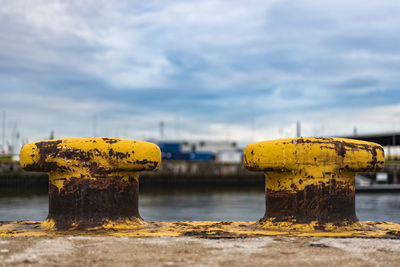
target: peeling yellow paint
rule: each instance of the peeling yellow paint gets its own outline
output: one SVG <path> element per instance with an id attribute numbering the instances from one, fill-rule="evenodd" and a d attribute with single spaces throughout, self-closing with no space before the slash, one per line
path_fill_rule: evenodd
<path id="1" fill-rule="evenodd" d="M 383 150 L 379 145 L 369 142 L 339 138 L 292 138 L 288 139 L 283 139 L 259 142 L 248 145 L 245 149 L 243 162 L 246 167 L 252 170 L 265 171 L 265 172 L 274 171 L 289 171 L 287 170 L 299 171 L 307 167 L 319 166 L 313 169 L 313 174 L 318 177 L 327 172 L 335 172 L 341 169 L 346 170 L 360 171 L 366 169 L 379 169 L 383 167 L 384 163 L 384 154 Z M 375 161 L 377 164 L 370 164 Z M 368 148 L 375 149 L 372 151 Z"/>
<path id="2" fill-rule="evenodd" d="M 137 205 L 138 201 L 138 188 L 139 172 L 153 170 L 159 167 L 161 163 L 161 152 L 158 146 L 152 143 L 125 139 L 95 137 L 97 138 L 71 138 L 41 141 L 23 146 L 20 153 L 20 166 L 29 171 L 35 171 L 48 172 L 50 184 L 49 189 L 49 212 L 48 219 L 40 226 L 45 229 L 85 229 L 99 225 L 116 228 L 135 227 L 144 223 L 139 214 Z"/>
<path id="3" fill-rule="evenodd" d="M 244 152 L 243 163 L 248 169 L 256 171 L 264 171 L 268 179 L 266 179 L 266 188 L 276 191 L 283 190 L 289 191 L 302 190 L 309 185 L 320 183 L 328 183 L 333 176 L 337 181 L 342 182 L 344 186 L 348 186 L 354 190 L 354 172 L 367 170 L 374 171 L 383 167 L 384 161 L 384 153 L 380 146 L 369 142 L 337 138 L 291 138 L 254 143 L 247 146 Z"/>
<path id="4" fill-rule="evenodd" d="M 58 155 L 46 155 L 45 161 L 58 163 L 62 166 L 69 167 L 87 167 L 88 163 L 95 162 L 106 168 L 134 171 L 148 170 L 153 170 L 154 166 L 148 166 L 142 163 L 137 163 L 142 161 L 153 162 L 161 162 L 160 150 L 157 145 L 148 142 L 125 139 L 92 137 L 88 138 L 71 138 L 51 140 L 47 140 L 39 142 L 26 144 L 21 150 L 20 157 L 20 165 L 24 168 L 31 164 L 38 163 L 40 157 L 37 143 L 52 143 L 57 142 L 56 145 L 60 152 L 70 152 L 74 150 L 84 153 L 90 153 L 93 159 L 89 162 L 77 158 L 68 161 L 63 157 L 58 157 Z M 121 154 L 126 154 L 127 158 L 112 157 L 110 154 L 110 149 Z"/>
<path id="5" fill-rule="evenodd" d="M 54 219 L 46 219 L 46 220 L 42 222 L 41 227 L 48 229 L 55 229 L 55 223 Z"/>
<path id="6" fill-rule="evenodd" d="M 263 171 L 266 175 L 266 190 L 294 192 L 319 183 L 328 183 L 332 178 L 353 190 L 354 190 L 354 172 L 361 171 L 374 171 L 383 167 L 384 163 L 384 153 L 382 147 L 373 143 L 355 140 L 336 138 L 291 138 L 259 142 L 248 145 L 244 151 L 243 163 L 248 169 L 256 171 Z"/>
<path id="7" fill-rule="evenodd" d="M 344 225 L 339 226 L 332 223 L 325 223 L 322 225 L 317 221 L 313 221 L 307 224 L 297 223 L 295 221 L 289 222 L 274 222 L 273 218 L 266 221 L 261 221 L 257 223 L 258 226 L 267 229 L 271 230 L 290 231 L 307 232 L 311 232 L 321 230 L 328 232 L 333 232 L 356 231 L 364 229 L 361 222 L 357 222 L 348 224 L 344 223 Z"/>
<path id="8" fill-rule="evenodd" d="M 71 138 L 52 140 L 48 140 L 24 145 L 20 153 L 20 164 L 22 168 L 35 171 L 49 172 L 50 176 L 50 182 L 60 190 L 64 182 L 72 177 L 87 179 L 97 179 L 91 172 L 91 166 L 95 166 L 102 169 L 112 175 L 121 176 L 123 181 L 128 181 L 133 178 L 137 180 L 140 171 L 153 170 L 159 167 L 161 163 L 161 152 L 157 145 L 148 142 L 125 139 L 103 138 L 98 137 L 94 138 Z M 39 149 L 38 145 L 45 146 L 52 144 L 56 147 L 57 151 L 50 151 L 47 149 L 43 152 Z M 70 157 L 66 157 L 67 153 Z"/>
<path id="9" fill-rule="evenodd" d="M 211 221 L 195 221 L 130 223 L 129 221 L 126 225 L 122 222 L 108 224 L 102 227 L 98 227 L 82 231 L 73 230 L 67 231 L 50 230 L 46 228 L 40 227 L 43 222 L 23 221 L 18 222 L 0 223 L 0 236 L 73 236 L 77 235 L 90 236 L 128 236 L 133 237 L 188 236 L 207 238 L 239 238 L 265 236 L 305 236 L 328 237 L 354 237 L 377 238 L 400 238 L 400 224 L 388 222 L 360 222 L 354 227 L 329 227 L 324 230 L 319 230 L 311 229 L 309 224 L 303 227 L 291 228 L 293 227 L 266 228 L 258 222 L 240 221 L 229 222 Z"/>
<path id="10" fill-rule="evenodd" d="M 90 231 L 92 230 L 107 229 L 116 230 L 137 229 L 135 228 L 146 226 L 148 223 L 143 220 L 143 219 L 135 217 L 130 217 L 132 218 L 123 218 L 116 220 L 107 220 L 103 225 L 96 227 L 91 228 L 87 229 Z"/>
<path id="11" fill-rule="evenodd" d="M 243 160 L 245 167 L 252 171 L 261 171 L 265 172 L 266 212 L 259 225 L 264 228 L 290 231 L 296 229 L 307 231 L 323 227 L 325 229 L 357 230 L 360 226 L 354 210 L 355 180 L 355 173 L 362 171 L 376 171 L 384 166 L 384 150 L 379 144 L 349 139 L 335 138 L 326 138 L 295 138 L 267 141 L 250 144 L 245 148 Z"/>

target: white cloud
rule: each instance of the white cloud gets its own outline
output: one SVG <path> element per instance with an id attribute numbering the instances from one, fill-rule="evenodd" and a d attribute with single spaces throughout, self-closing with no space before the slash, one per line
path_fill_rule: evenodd
<path id="1" fill-rule="evenodd" d="M 332 73 L 332 64 L 338 78 L 352 72 L 378 72 L 384 79 L 388 70 L 383 66 L 377 69 L 371 57 L 375 57 L 382 62 L 393 61 L 393 56 L 384 59 L 387 52 L 381 49 L 369 53 L 369 57 L 360 65 L 360 53 L 368 54 L 353 43 L 353 49 L 337 50 L 338 42 L 342 39 L 362 34 L 370 39 L 387 32 L 389 37 L 394 34 L 400 21 L 395 10 L 399 6 L 392 1 L 384 3 L 377 1 L 350 3 L 343 1 L 332 3 L 309 1 L 210 1 L 151 1 L 146 4 L 140 2 L 74 1 L 51 1 L 35 0 L 31 1 L 18 0 L 3 2 L 0 12 L 10 20 L 13 27 L 17 27 L 17 32 L 11 33 L 14 42 L 3 45 L 3 52 L 15 55 L 17 68 L 24 60 L 30 69 L 34 64 L 40 68 L 50 69 L 56 66 L 83 73 L 106 80 L 113 87 L 126 89 L 161 88 L 176 86 L 175 74 L 182 74 L 205 87 L 222 89 L 242 86 L 263 87 L 266 79 L 274 84 L 283 81 L 297 82 L 299 74 L 305 79 L 328 79 Z M 171 50 L 194 54 L 202 58 L 206 66 L 192 75 L 186 74 L 186 69 L 175 65 L 167 56 Z M 251 66 L 254 59 L 248 58 L 249 53 L 263 57 L 266 62 L 253 69 L 241 70 L 241 66 Z M 262 56 L 266 53 L 276 53 L 276 59 L 287 57 L 286 66 L 278 67 L 271 64 L 270 56 Z M 1 31 L 5 34 L 9 33 L 5 25 Z M 265 79 L 260 79 L 260 75 L 265 75 Z"/>
<path id="2" fill-rule="evenodd" d="M 225 1 L 221 0 L 187 1 L 91 1 L 0 0 L 0 91 L 4 96 L 0 102 L 12 120 L 19 121 L 26 131 L 39 138 L 55 126 L 62 136 L 91 134 L 93 113 L 99 114 L 99 129 L 105 135 L 157 136 L 158 120 L 165 120 L 167 125 L 174 125 L 176 118 L 180 116 L 181 130 L 169 130 L 168 136 L 180 135 L 193 138 L 234 139 L 247 140 L 292 135 L 296 119 L 302 120 L 306 135 L 337 135 L 351 132 L 353 125 L 359 126 L 359 131 L 387 131 L 397 119 L 390 114 L 398 113 L 398 106 L 387 96 L 386 103 L 358 102 L 352 107 L 344 107 L 339 103 L 349 97 L 364 97 L 381 92 L 398 90 L 400 82 L 398 72 L 400 56 L 398 28 L 400 24 L 400 5 L 395 1 L 304 1 Z M 144 92 L 151 89 L 167 89 L 170 94 L 160 101 L 170 101 L 187 108 L 187 116 L 177 107 L 149 101 L 135 101 L 134 106 L 128 100 L 97 95 L 93 87 L 94 98 L 66 94 L 71 81 L 77 83 L 81 80 L 106 85 L 97 89 L 127 96 L 132 92 Z M 198 108 L 185 103 L 189 90 L 199 90 L 192 100 Z M 252 119 L 258 126 L 254 133 L 248 134 Z"/>

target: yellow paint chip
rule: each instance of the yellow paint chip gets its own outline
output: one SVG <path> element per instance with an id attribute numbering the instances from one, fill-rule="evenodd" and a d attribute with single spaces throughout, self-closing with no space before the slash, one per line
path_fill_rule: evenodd
<path id="1" fill-rule="evenodd" d="M 361 222 L 355 227 L 338 227 L 330 226 L 325 230 L 313 230 L 309 225 L 299 226 L 295 228 L 281 226 L 278 228 L 265 228 L 265 225 L 261 225 L 257 222 L 241 221 L 228 222 L 226 221 L 188 221 L 166 222 L 131 222 L 125 223 L 121 221 L 107 224 L 103 227 L 98 227 L 81 231 L 66 231 L 50 230 L 44 227 L 40 227 L 43 222 L 22 221 L 5 223 L 4 221 L 0 226 L 0 236 L 72 236 L 76 235 L 91 236 L 125 236 L 136 237 L 187 236 L 209 238 L 232 238 L 239 237 L 241 238 L 263 236 L 301 236 L 334 237 L 354 237 L 377 238 L 400 238 L 400 224 L 389 222 Z M 51 222 L 45 222 L 44 223 L 51 224 Z"/>

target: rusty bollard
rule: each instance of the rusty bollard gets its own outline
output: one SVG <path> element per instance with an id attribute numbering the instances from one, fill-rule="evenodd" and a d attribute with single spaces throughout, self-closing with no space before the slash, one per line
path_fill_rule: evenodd
<path id="1" fill-rule="evenodd" d="M 253 171 L 263 171 L 266 177 L 265 182 L 265 188 L 266 208 L 264 217 L 260 220 L 260 224 L 268 228 L 282 228 L 324 230 L 336 228 L 355 228 L 359 226 L 359 222 L 355 212 L 355 173 L 375 171 L 382 168 L 384 164 L 384 152 L 381 146 L 374 143 L 348 139 L 334 138 L 293 138 L 261 142 L 250 144 L 245 148 L 243 161 L 246 168 Z"/>
<path id="2" fill-rule="evenodd" d="M 138 212 L 139 171 L 155 170 L 161 163 L 161 154 L 157 145 L 147 142 L 113 138 L 68 138 L 64 139 L 51 140 L 27 144 L 20 151 L 20 165 L 26 170 L 30 171 L 49 172 L 49 215 L 42 225 L 47 228 L 64 229 L 87 229 L 98 226 L 105 227 L 129 227 L 144 223 Z"/>

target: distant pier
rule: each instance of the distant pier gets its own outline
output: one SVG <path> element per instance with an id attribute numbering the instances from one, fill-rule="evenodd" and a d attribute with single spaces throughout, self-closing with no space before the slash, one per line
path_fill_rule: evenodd
<path id="1" fill-rule="evenodd" d="M 163 161 L 161 167 L 155 171 L 151 172 L 142 172 L 140 183 L 142 185 L 222 185 L 259 185 L 263 186 L 264 182 L 264 175 L 261 173 L 250 172 L 243 167 L 241 163 L 225 163 L 205 161 Z M 45 173 L 28 172 L 21 169 L 18 162 L 0 162 L 0 186 L 6 186 L 27 187 L 48 185 L 48 175 Z"/>
<path id="2" fill-rule="evenodd" d="M 241 163 L 231 163 L 211 161 L 184 161 L 164 160 L 161 166 L 158 170 L 151 172 L 142 172 L 140 183 L 143 186 L 163 186 L 174 185 L 172 186 L 207 185 L 236 186 L 264 186 L 264 175 L 261 173 L 251 172 L 245 169 Z M 25 188 L 46 187 L 48 183 L 48 177 L 46 173 L 25 172 L 20 166 L 18 162 L 10 162 L 0 162 L 0 187 L 12 187 Z M 396 191 L 400 192 L 400 184 L 372 184 L 367 186 L 357 186 L 356 192 L 392 192 Z M 400 164 L 387 164 L 382 171 L 388 173 L 389 178 L 389 182 L 399 181 L 397 176 L 400 169 Z M 368 177 L 374 177 L 375 174 L 363 173 Z"/>

